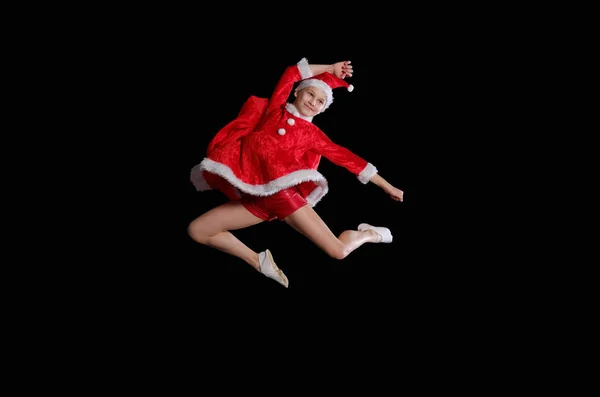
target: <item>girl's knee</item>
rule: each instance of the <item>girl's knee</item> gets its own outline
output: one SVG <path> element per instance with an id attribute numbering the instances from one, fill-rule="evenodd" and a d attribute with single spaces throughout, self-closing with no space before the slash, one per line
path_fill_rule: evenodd
<path id="1" fill-rule="evenodd" d="M 335 259 L 340 260 L 344 259 L 348 254 L 347 249 L 343 246 L 339 246 L 333 249 L 329 249 L 327 252 L 329 256 Z"/>
<path id="2" fill-rule="evenodd" d="M 204 229 L 201 222 L 196 220 L 191 222 L 188 226 L 187 231 L 189 236 L 197 242 L 202 244 L 206 244 L 210 236 Z"/>

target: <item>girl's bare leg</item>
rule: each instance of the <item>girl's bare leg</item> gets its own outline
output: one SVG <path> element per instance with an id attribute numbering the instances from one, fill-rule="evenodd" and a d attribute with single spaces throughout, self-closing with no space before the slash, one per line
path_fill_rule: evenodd
<path id="1" fill-rule="evenodd" d="M 285 222 L 312 241 L 330 256 L 337 259 L 343 259 L 356 249 L 365 243 L 370 242 L 374 243 L 378 241 L 379 237 L 377 233 L 371 230 L 361 231 L 347 230 L 343 232 L 337 237 L 333 234 L 329 228 L 310 205 L 305 205 L 284 219 Z"/>
<path id="2" fill-rule="evenodd" d="M 190 223 L 188 230 L 189 235 L 197 242 L 217 249 L 242 259 L 259 271 L 260 269 L 258 254 L 252 250 L 234 236 L 229 231 L 243 228 L 255 225 L 263 221 L 251 213 L 238 201 L 231 201 L 215 208 L 203 214 Z"/>

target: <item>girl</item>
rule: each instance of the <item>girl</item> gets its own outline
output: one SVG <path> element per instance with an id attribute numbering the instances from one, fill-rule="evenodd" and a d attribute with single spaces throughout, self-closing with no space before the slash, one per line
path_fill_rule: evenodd
<path id="1" fill-rule="evenodd" d="M 191 222 L 188 229 L 189 235 L 196 241 L 240 258 L 266 276 L 288 287 L 290 282 L 276 264 L 270 251 L 255 252 L 235 237 L 230 231 L 277 219 L 285 222 L 312 241 L 331 257 L 341 260 L 365 243 L 392 243 L 392 235 L 389 229 L 361 223 L 356 230 L 346 230 L 336 237 L 313 208 L 328 191 L 327 179 L 317 171 L 321 156 L 353 173 L 364 184 L 371 182 L 379 186 L 396 201 L 403 201 L 403 191 L 391 185 L 380 176 L 375 166 L 347 149 L 332 142 L 312 121 L 313 117 L 327 109 L 333 101 L 333 88 L 345 87 L 349 92 L 354 88 L 343 79 L 353 76 L 353 68 L 349 60 L 329 65 L 311 65 L 305 57 L 296 64 L 286 68 L 269 99 L 252 96 L 246 101 L 237 118 L 220 130 L 209 144 L 206 157 L 191 170 L 191 180 L 198 191 L 218 189 L 231 200 L 203 214 Z M 292 103 L 287 102 L 294 85 L 299 82 Z"/>

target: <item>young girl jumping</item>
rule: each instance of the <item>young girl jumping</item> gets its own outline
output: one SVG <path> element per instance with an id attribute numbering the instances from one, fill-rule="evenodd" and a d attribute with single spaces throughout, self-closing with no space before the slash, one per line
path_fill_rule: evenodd
<path id="1" fill-rule="evenodd" d="M 354 88 L 343 79 L 353 76 L 353 68 L 349 60 L 329 65 L 311 64 L 304 58 L 295 65 L 287 67 L 278 82 L 270 98 L 250 97 L 243 106 L 238 116 L 219 131 L 209 143 L 205 159 L 191 169 L 191 181 L 198 191 L 217 189 L 228 197 L 229 201 L 203 214 L 191 222 L 188 228 L 189 235 L 196 241 L 240 258 L 266 276 L 288 287 L 290 282 L 276 264 L 269 249 L 257 253 L 236 238 L 230 231 L 277 219 L 285 222 L 312 241 L 331 257 L 341 260 L 365 243 L 392 243 L 392 235 L 389 229 L 362 223 L 354 230 L 346 230 L 336 237 L 313 208 L 329 190 L 327 180 L 317 169 L 322 156 L 353 173 L 364 184 L 371 182 L 380 187 L 395 200 L 403 202 L 403 191 L 393 186 L 380 176 L 375 166 L 345 148 L 334 143 L 312 121 L 314 117 L 328 108 L 333 101 L 333 89 L 343 87 L 350 91 Z M 287 101 L 297 82 L 293 104 Z"/>

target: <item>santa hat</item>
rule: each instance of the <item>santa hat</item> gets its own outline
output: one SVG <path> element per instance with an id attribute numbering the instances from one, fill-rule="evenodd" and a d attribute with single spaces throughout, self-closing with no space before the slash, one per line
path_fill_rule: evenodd
<path id="1" fill-rule="evenodd" d="M 296 89 L 295 92 L 302 90 L 310 86 L 314 86 L 319 88 L 325 92 L 327 100 L 322 110 L 323 111 L 327 109 L 333 101 L 333 95 L 332 90 L 341 87 L 345 87 L 349 92 L 353 92 L 354 86 L 328 72 L 325 72 L 304 80 L 302 80 Z"/>

